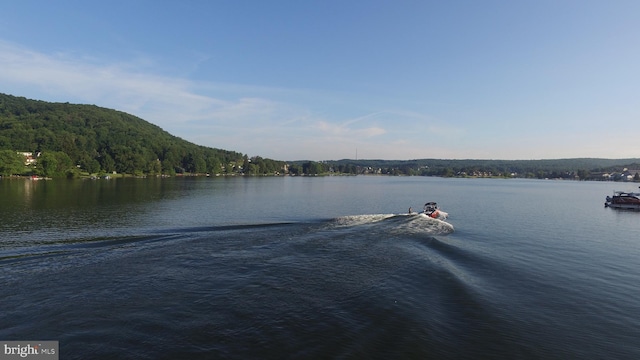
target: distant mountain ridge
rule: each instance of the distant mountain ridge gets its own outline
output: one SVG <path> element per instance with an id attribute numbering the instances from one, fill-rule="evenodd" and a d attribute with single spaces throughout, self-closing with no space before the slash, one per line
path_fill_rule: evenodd
<path id="1" fill-rule="evenodd" d="M 469 177 L 467 176 L 489 177 L 550 178 L 556 178 L 590 180 L 622 180 L 623 176 L 634 175 L 640 171 L 640 158 L 616 159 L 592 158 L 575 158 L 573 159 L 515 160 L 448 159 L 384 160 L 352 160 L 346 159 L 326 162 L 327 166 L 340 169 L 351 166 L 359 166 L 359 173 L 378 173 L 383 174 Z"/>

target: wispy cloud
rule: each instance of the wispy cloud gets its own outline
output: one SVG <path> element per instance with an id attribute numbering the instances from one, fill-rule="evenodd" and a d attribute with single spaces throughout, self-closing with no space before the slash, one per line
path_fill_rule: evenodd
<path id="1" fill-rule="evenodd" d="M 388 131 L 376 122 L 370 125 L 368 123 L 364 126 L 357 127 L 353 125 L 372 119 L 381 114 L 380 112 L 376 112 L 343 121 L 339 123 L 333 123 L 328 121 L 318 120 L 313 126 L 313 128 L 318 130 L 319 132 L 333 137 L 352 138 L 370 138 L 386 134 Z"/>
<path id="2" fill-rule="evenodd" d="M 182 79 L 164 77 L 139 71 L 135 60 L 130 63 L 99 63 L 85 58 L 62 54 L 47 55 L 5 42 L 0 42 L 0 81 L 6 84 L 15 84 L 35 87 L 45 94 L 54 94 L 58 98 L 69 98 L 90 102 L 98 102 L 107 106 L 114 106 L 121 110 L 136 112 L 152 108 L 181 108 L 204 109 L 214 107 L 221 104 L 220 100 L 196 94 L 189 91 L 190 83 Z"/>
<path id="3" fill-rule="evenodd" d="M 3 92 L 52 101 L 90 103 L 127 112 L 151 122 L 176 135 L 198 144 L 280 159 L 321 159 L 342 158 L 351 154 L 355 148 L 370 149 L 371 156 L 382 158 L 405 158 L 418 155 L 404 153 L 408 150 L 419 152 L 417 136 L 421 134 L 450 134 L 456 132 L 425 115 L 403 111 L 376 111 L 353 117 L 341 116 L 339 112 L 332 111 L 329 116 L 315 112 L 310 108 L 323 108 L 317 103 L 293 100 L 301 97 L 314 98 L 313 93 L 301 94 L 301 90 L 275 89 L 252 86 L 196 81 L 186 78 L 157 75 L 161 72 L 155 69 L 153 61 L 142 57 L 125 62 L 117 61 L 111 62 L 82 55 L 67 53 L 45 54 L 11 43 L 0 41 L 0 81 L 4 86 Z M 19 89 L 27 89 L 27 95 Z"/>
<path id="4" fill-rule="evenodd" d="M 141 117 L 164 128 L 179 131 L 190 124 L 207 123 L 218 125 L 228 125 L 238 128 L 273 120 L 277 118 L 290 118 L 301 114 L 294 114 L 294 107 L 274 100 L 244 95 L 235 98 L 228 93 L 223 93 L 219 96 L 197 92 L 203 88 L 217 88 L 209 84 L 203 84 L 183 78 L 161 76 L 147 70 L 149 64 L 145 62 L 143 66 L 135 59 L 128 63 L 102 63 L 89 58 L 60 54 L 49 55 L 30 50 L 14 44 L 0 41 L 0 81 L 8 88 L 34 88 L 46 99 L 91 103 L 128 112 Z"/>

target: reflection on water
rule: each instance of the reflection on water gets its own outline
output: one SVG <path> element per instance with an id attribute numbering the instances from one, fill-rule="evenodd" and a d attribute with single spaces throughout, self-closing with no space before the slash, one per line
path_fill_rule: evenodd
<path id="1" fill-rule="evenodd" d="M 0 224 L 0 232 L 5 240 L 36 241 L 54 241 L 62 238 L 75 237 L 81 232 L 85 236 L 95 236 L 94 231 L 104 232 L 113 229 L 135 225 L 140 217 L 152 207 L 153 202 L 175 194 L 173 187 L 159 179 L 79 180 L 38 180 L 13 179 L 0 181 L 0 191 L 2 198 L 0 205 L 0 216 L 3 220 Z"/>

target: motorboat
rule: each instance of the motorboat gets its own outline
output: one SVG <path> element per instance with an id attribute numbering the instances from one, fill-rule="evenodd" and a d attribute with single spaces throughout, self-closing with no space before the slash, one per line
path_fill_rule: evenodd
<path id="1" fill-rule="evenodd" d="M 605 207 L 609 207 L 619 209 L 640 210 L 640 193 L 634 192 L 614 191 L 613 196 L 606 196 Z"/>
<path id="2" fill-rule="evenodd" d="M 447 219 L 448 215 L 448 213 L 443 211 L 439 209 L 437 203 L 435 202 L 427 202 L 424 206 L 424 211 L 423 213 L 427 216 L 431 218 L 442 220 L 443 220 Z"/>

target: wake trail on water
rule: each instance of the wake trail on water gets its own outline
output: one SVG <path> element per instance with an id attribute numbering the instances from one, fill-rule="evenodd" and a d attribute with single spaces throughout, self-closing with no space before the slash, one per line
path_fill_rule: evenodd
<path id="1" fill-rule="evenodd" d="M 391 231 L 395 234 L 401 234 L 403 233 L 417 235 L 421 234 L 430 235 L 444 235 L 454 232 L 454 227 L 449 223 L 439 219 L 434 219 L 422 213 L 415 213 L 407 214 L 374 214 L 352 215 L 335 218 L 329 223 L 335 227 L 351 227 L 355 228 L 366 227 L 377 227 Z"/>
<path id="2" fill-rule="evenodd" d="M 98 261 L 102 258 L 121 255 L 125 253 L 174 244 L 178 245 L 193 238 L 226 237 L 247 239 L 257 236 L 268 238 L 303 238 L 309 234 L 318 231 L 333 233 L 338 237 L 342 233 L 380 234 L 394 237 L 415 236 L 423 238 L 452 233 L 454 229 L 451 224 L 442 220 L 431 218 L 423 214 L 372 214 L 350 215 L 329 219 L 301 222 L 254 223 L 186 227 L 182 228 L 137 229 L 133 231 L 119 231 L 111 235 L 103 234 L 109 230 L 94 229 L 83 236 L 67 238 L 60 236 L 32 239 L 18 239 L 4 244 L 0 251 L 0 269 L 21 264 L 38 268 L 45 268 L 63 259 L 84 262 Z"/>

